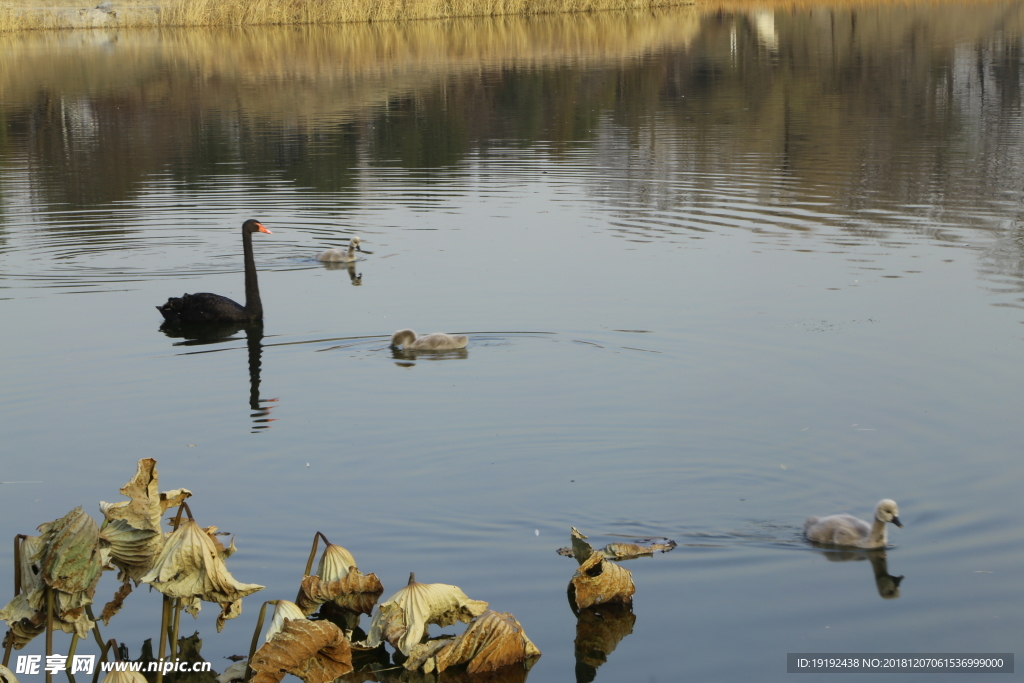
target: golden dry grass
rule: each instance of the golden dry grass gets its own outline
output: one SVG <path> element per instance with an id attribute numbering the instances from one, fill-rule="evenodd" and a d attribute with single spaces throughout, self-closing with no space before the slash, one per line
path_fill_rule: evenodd
<path id="1" fill-rule="evenodd" d="M 616 10 L 646 10 L 684 5 L 697 5 L 703 8 L 727 11 L 740 11 L 756 9 L 792 9 L 814 7 L 847 7 L 877 5 L 905 5 L 938 4 L 943 0 L 114 0 L 117 16 L 98 19 L 106 27 L 186 27 L 211 26 L 302 25 L 406 21 L 410 20 L 597 12 Z M 0 32 L 44 29 L 93 27 L 96 19 L 86 13 L 99 0 L 6 0 L 0 10 Z M 981 5 L 998 0 L 974 0 Z"/>
<path id="2" fill-rule="evenodd" d="M 327 24 L 366 22 L 381 22 L 468 17 L 551 14 L 665 7 L 693 4 L 695 0 L 114 0 L 116 16 L 107 18 L 106 27 L 172 27 Z M 91 27 L 86 10 L 96 5 L 99 0 L 7 0 L 0 10 L 0 32 L 40 29 Z"/>

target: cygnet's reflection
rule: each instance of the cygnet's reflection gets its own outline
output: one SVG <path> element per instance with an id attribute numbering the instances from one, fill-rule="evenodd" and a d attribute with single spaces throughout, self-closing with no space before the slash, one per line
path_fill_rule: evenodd
<path id="1" fill-rule="evenodd" d="M 279 399 L 261 399 L 260 395 L 263 325 L 261 321 L 250 322 L 164 323 L 159 329 L 168 337 L 186 339 L 181 342 L 176 342 L 174 346 L 197 346 L 221 343 L 237 339 L 236 333 L 245 330 L 248 355 L 249 381 L 249 407 L 251 411 L 250 417 L 253 423 L 252 432 L 257 433 L 269 428 L 274 419 L 269 416 L 273 406 L 267 404 L 276 403 Z"/>
<path id="2" fill-rule="evenodd" d="M 391 347 L 392 356 L 398 366 L 403 367 L 413 367 L 416 360 L 431 360 L 429 361 L 460 359 L 468 359 L 469 351 L 465 348 L 439 351 L 407 350 L 395 347 Z"/>
<path id="3" fill-rule="evenodd" d="M 323 261 L 322 263 L 325 269 L 332 270 L 346 270 L 350 278 L 350 281 L 353 286 L 362 286 L 362 274 L 357 274 L 354 261 L 347 262 L 331 261 Z"/>
<path id="4" fill-rule="evenodd" d="M 853 550 L 831 551 L 820 551 L 825 558 L 832 562 L 860 561 L 867 560 L 871 563 L 877 590 L 880 597 L 884 599 L 894 599 L 900 597 L 899 587 L 904 576 L 894 576 L 888 573 L 886 550 L 877 549 L 875 550 Z"/>

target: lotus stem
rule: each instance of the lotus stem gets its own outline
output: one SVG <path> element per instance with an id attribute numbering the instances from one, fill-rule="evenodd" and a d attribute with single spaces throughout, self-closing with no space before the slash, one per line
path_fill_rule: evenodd
<path id="1" fill-rule="evenodd" d="M 311 575 L 312 564 L 318 548 L 319 539 L 323 539 L 325 545 L 331 545 L 329 540 L 321 532 L 317 531 L 314 536 L 311 551 L 308 558 L 303 577 Z M 294 602 L 299 603 L 302 595 L 302 590 L 301 586 L 294 601 Z"/>
<path id="2" fill-rule="evenodd" d="M 172 629 L 170 645 L 170 656 L 172 661 L 176 661 L 178 654 L 178 638 L 179 632 L 180 614 L 182 607 L 181 598 L 175 598 L 172 606 L 173 614 Z"/>
<path id="3" fill-rule="evenodd" d="M 86 613 L 90 620 L 92 620 L 94 624 L 93 629 L 94 636 L 98 644 L 101 648 L 105 646 L 99 628 L 98 622 L 93 613 L 90 605 L 86 605 L 85 608 Z"/>
<path id="4" fill-rule="evenodd" d="M 190 521 L 194 521 L 194 518 L 189 507 L 185 501 L 182 501 L 174 517 L 170 520 L 172 524 L 172 531 L 176 531 L 181 521 L 181 514 L 184 509 Z"/>
<path id="5" fill-rule="evenodd" d="M 22 541 L 28 537 L 24 534 L 19 534 L 14 537 L 14 595 L 17 596 L 21 591 L 22 576 L 21 575 L 21 549 Z"/>
<path id="6" fill-rule="evenodd" d="M 53 592 L 53 588 L 46 584 L 45 589 L 46 597 L 46 624 L 45 651 L 46 657 L 48 662 L 53 650 L 53 605 L 54 601 Z M 52 674 L 48 668 L 45 675 L 46 683 L 52 683 Z"/>
<path id="7" fill-rule="evenodd" d="M 265 618 L 266 608 L 268 604 L 277 604 L 276 600 L 266 601 L 262 604 L 248 654 L 246 670 L 243 680 L 248 681 L 252 677 L 253 673 L 251 666 L 251 662 L 257 647 L 258 639 L 262 629 Z"/>
<path id="8" fill-rule="evenodd" d="M 158 653 L 158 661 L 163 661 L 166 647 L 169 623 L 169 607 L 171 600 L 167 595 L 163 595 L 163 604 L 159 642 Z M 163 667 L 157 670 L 156 683 L 162 683 L 163 675 Z"/>
<path id="9" fill-rule="evenodd" d="M 321 532 L 317 531 L 314 538 L 310 554 L 307 561 L 304 576 L 309 576 L 312 568 L 312 565 L 318 546 L 319 539 L 323 539 L 325 545 L 330 545 L 330 541 Z"/>
<path id="10" fill-rule="evenodd" d="M 120 653 L 117 647 L 117 640 L 112 639 L 104 644 L 101 640 L 100 645 L 101 649 L 99 659 L 94 672 L 93 679 L 93 683 L 97 683 L 100 670 L 102 669 L 102 664 L 106 659 L 107 653 L 109 649 L 113 648 L 116 654 L 117 660 L 120 661 Z"/>
<path id="11" fill-rule="evenodd" d="M 14 536 L 14 596 L 21 594 L 21 585 L 22 581 L 21 570 L 21 549 L 22 541 L 28 537 L 24 534 L 19 534 Z M 14 641 L 13 633 L 9 628 L 6 641 L 2 663 L 4 667 L 8 666 Z"/>

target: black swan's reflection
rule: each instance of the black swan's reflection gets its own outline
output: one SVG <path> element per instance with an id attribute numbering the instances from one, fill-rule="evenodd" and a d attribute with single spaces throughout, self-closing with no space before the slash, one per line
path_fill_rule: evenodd
<path id="1" fill-rule="evenodd" d="M 362 274 L 356 274 L 355 262 L 347 262 L 324 261 L 323 264 L 324 268 L 330 270 L 347 270 L 352 286 L 362 286 Z"/>
<path id="2" fill-rule="evenodd" d="M 900 596 L 899 586 L 904 576 L 892 576 L 888 572 L 886 551 L 879 549 L 875 550 L 859 550 L 825 551 L 820 552 L 828 560 L 834 562 L 857 561 L 869 560 L 871 564 L 878 593 L 882 599 L 894 599 Z"/>
<path id="3" fill-rule="evenodd" d="M 598 668 L 607 661 L 608 656 L 617 646 L 622 639 L 632 633 L 636 618 L 630 604 L 607 603 L 573 611 L 577 614 L 577 628 L 574 649 L 576 659 L 575 674 L 577 683 L 588 683 L 595 680 Z"/>
<path id="4" fill-rule="evenodd" d="M 253 423 L 252 432 L 256 433 L 269 428 L 274 419 L 269 416 L 273 406 L 268 404 L 276 402 L 278 398 L 268 399 L 260 399 L 261 367 L 263 328 L 263 321 L 243 322 L 230 322 L 180 323 L 164 322 L 159 329 L 168 337 L 185 339 L 174 346 L 198 346 L 221 343 L 238 339 L 237 333 L 244 330 L 247 344 L 249 376 L 249 407 L 251 411 L 250 417 Z"/>

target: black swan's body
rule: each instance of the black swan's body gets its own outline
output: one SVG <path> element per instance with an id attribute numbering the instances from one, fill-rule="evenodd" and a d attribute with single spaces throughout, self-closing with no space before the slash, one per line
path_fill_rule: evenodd
<path id="1" fill-rule="evenodd" d="M 263 311 L 257 281 L 257 275 L 251 237 L 254 232 L 272 233 L 256 219 L 248 219 L 242 227 L 245 279 L 245 306 L 223 296 L 210 293 L 185 294 L 181 297 L 170 297 L 164 305 L 156 307 L 168 323 L 200 323 L 204 322 L 253 321 L 263 320 Z"/>

